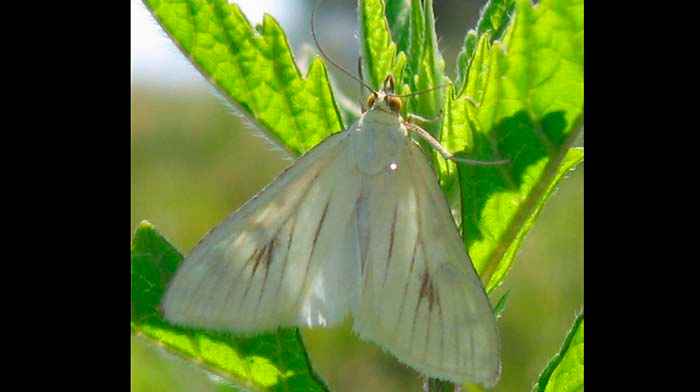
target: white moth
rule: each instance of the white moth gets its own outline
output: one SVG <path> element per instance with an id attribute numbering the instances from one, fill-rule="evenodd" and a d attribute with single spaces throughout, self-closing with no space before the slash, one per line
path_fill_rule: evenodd
<path id="1" fill-rule="evenodd" d="M 484 289 L 470 261 L 435 176 L 423 152 L 408 135 L 409 126 L 399 114 L 401 99 L 393 95 L 394 81 L 390 75 L 380 92 L 371 93 L 368 110 L 349 129 L 331 136 L 300 158 L 273 182 L 212 231 L 190 252 L 172 280 L 163 303 L 165 317 L 173 323 L 210 329 L 244 332 L 270 331 L 279 326 L 335 326 L 351 313 L 354 329 L 363 339 L 375 342 L 403 362 L 429 376 L 459 383 L 470 381 L 493 387 L 500 374 L 499 342 L 496 321 Z M 428 134 L 432 144 L 450 157 Z"/>

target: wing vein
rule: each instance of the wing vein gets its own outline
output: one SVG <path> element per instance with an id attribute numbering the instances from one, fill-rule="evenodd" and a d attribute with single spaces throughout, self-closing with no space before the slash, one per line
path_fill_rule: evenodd
<path id="1" fill-rule="evenodd" d="M 295 216 L 289 216 L 292 220 L 290 229 L 287 243 L 287 247 L 284 258 L 281 272 L 275 295 L 275 300 L 276 306 L 279 306 L 279 296 L 288 263 L 289 255 L 293 239 L 294 232 L 296 225 L 297 220 Z"/>
<path id="2" fill-rule="evenodd" d="M 200 298 L 199 293 L 206 279 L 210 274 L 212 270 L 216 266 L 222 266 L 218 263 L 212 263 L 207 266 L 207 270 L 206 273 L 201 275 L 202 276 L 199 280 L 196 287 L 193 291 L 193 295 L 190 296 L 190 300 L 187 307 L 185 309 L 184 313 L 189 314 L 192 309 L 192 306 L 194 306 L 195 300 L 193 299 Z"/>
<path id="3" fill-rule="evenodd" d="M 424 361 L 427 359 L 428 347 L 429 347 L 430 339 L 430 333 L 432 321 L 432 308 L 430 300 L 429 299 L 428 314 L 427 329 L 426 334 L 424 351 L 423 355 Z"/>
<path id="4" fill-rule="evenodd" d="M 305 270 L 304 275 L 302 282 L 302 289 L 299 296 L 297 300 L 298 302 L 307 295 L 307 291 L 309 290 L 308 277 L 310 268 L 313 261 L 313 257 L 316 249 L 316 243 L 326 217 L 330 203 L 332 199 L 332 192 L 329 196 L 325 206 L 318 225 L 316 229 L 310 253 Z"/>
<path id="5" fill-rule="evenodd" d="M 232 281 L 227 292 L 226 299 L 224 303 L 229 304 L 231 294 L 234 292 L 237 286 L 238 281 L 240 276 L 243 272 L 249 263 L 255 256 L 260 250 L 259 248 L 256 248 L 253 252 L 251 256 L 247 259 L 243 266 L 236 275 L 233 276 L 234 283 Z"/>
<path id="6" fill-rule="evenodd" d="M 289 260 L 289 255 L 294 236 L 297 220 L 295 214 L 290 214 L 281 226 L 278 231 L 285 227 L 291 218 L 292 224 L 290 228 L 287 244 L 287 248 L 286 250 L 279 281 L 277 285 L 277 289 L 275 295 L 276 306 L 279 306 L 280 297 L 279 296 L 281 287 L 284 280 L 287 267 Z M 320 169 L 316 171 L 316 172 L 313 178 L 309 183 L 305 191 L 296 204 L 297 205 L 301 204 L 306 198 L 320 175 Z"/>
<path id="7" fill-rule="evenodd" d="M 332 194 L 331 194 L 328 199 L 323 212 L 312 243 L 312 248 L 310 258 L 312 257 L 314 252 L 316 248 L 316 244 L 324 222 L 327 215 L 328 209 L 332 198 Z"/>
<path id="8" fill-rule="evenodd" d="M 254 277 L 263 257 L 267 253 L 269 248 L 266 244 L 258 253 L 256 249 L 256 254 L 254 263 L 252 269 L 252 271 L 249 276 L 247 283 L 246 288 L 239 304 L 238 310 L 240 310 L 245 302 L 245 300 L 250 289 L 251 288 Z"/>
<path id="9" fill-rule="evenodd" d="M 402 298 L 402 303 L 396 325 L 394 329 L 395 331 L 394 336 L 398 339 L 399 336 L 398 331 L 404 311 L 408 288 L 413 270 L 415 262 L 415 258 L 418 244 L 418 239 L 416 239 L 412 253 L 412 259 L 409 273 L 404 286 L 404 292 Z"/>
<path id="10" fill-rule="evenodd" d="M 385 269 L 384 280 L 383 278 L 382 288 L 385 286 L 388 276 L 392 257 L 394 241 L 396 223 L 397 219 L 398 207 L 397 203 L 395 206 L 392 223 L 390 231 L 390 240 L 388 252 L 387 261 Z"/>
<path id="11" fill-rule="evenodd" d="M 268 278 L 270 268 L 274 254 L 274 247 L 277 233 L 273 238 L 269 244 L 269 248 L 267 253 L 267 257 L 264 263 L 265 270 L 265 274 L 264 276 L 262 285 L 259 296 L 256 306 L 255 311 L 255 315 L 257 316 L 260 304 L 263 296 L 265 292 L 266 283 Z"/>
<path id="12" fill-rule="evenodd" d="M 360 224 L 361 216 L 360 218 L 361 210 L 361 203 L 363 199 L 363 194 L 361 190 L 355 203 L 355 220 L 356 238 L 357 248 L 359 249 L 360 267 L 360 274 L 364 276 L 364 266 L 366 255 L 365 247 L 366 249 L 367 247 L 365 243 L 364 245 L 361 236 L 361 222 Z"/>

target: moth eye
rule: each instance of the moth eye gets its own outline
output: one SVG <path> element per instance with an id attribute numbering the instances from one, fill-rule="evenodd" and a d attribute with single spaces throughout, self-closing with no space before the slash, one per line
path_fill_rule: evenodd
<path id="1" fill-rule="evenodd" d="M 387 105 L 391 108 L 391 110 L 398 113 L 401 109 L 401 99 L 397 97 L 393 96 L 386 96 L 385 100 L 386 100 Z"/>
<path id="2" fill-rule="evenodd" d="M 375 102 L 376 98 L 375 94 L 372 94 L 368 97 L 367 104 L 369 108 L 373 107 L 373 106 Z"/>

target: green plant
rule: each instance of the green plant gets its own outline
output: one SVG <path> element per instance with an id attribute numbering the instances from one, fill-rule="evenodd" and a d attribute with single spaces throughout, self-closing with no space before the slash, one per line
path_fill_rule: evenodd
<path id="1" fill-rule="evenodd" d="M 359 1 L 361 43 L 366 74 L 375 89 L 388 72 L 398 77 L 401 94 L 450 83 L 449 87 L 410 97 L 405 104 L 408 112 L 431 118 L 442 112 L 441 120 L 427 127 L 451 151 L 482 160 L 509 158 L 513 164 L 503 167 L 474 167 L 446 162 L 428 148 L 444 189 L 452 204 L 467 247 L 489 293 L 504 281 L 526 232 L 531 228 L 541 208 L 562 177 L 584 159 L 582 149 L 569 147 L 581 133 L 583 40 L 582 1 L 543 1 L 535 7 L 528 1 L 491 1 L 486 5 L 476 29 L 467 34 L 453 83 L 445 74 L 443 60 L 437 46 L 431 1 L 387 1 L 386 12 L 382 0 Z M 257 122 L 270 137 L 295 156 L 303 153 L 330 135 L 345 128 L 321 59 L 313 60 L 304 78 L 296 66 L 283 31 L 271 16 L 266 16 L 262 25 L 253 29 L 235 4 L 215 0 L 183 1 L 146 1 L 148 8 L 182 50 L 228 100 Z M 164 288 L 182 256 L 148 225 L 142 225 L 135 235 L 132 251 L 132 328 L 135 333 L 158 342 L 189 359 L 199 361 L 243 389 L 326 389 L 312 371 L 297 331 L 291 329 L 249 338 L 173 327 L 159 316 L 158 305 Z"/>
<path id="2" fill-rule="evenodd" d="M 582 312 L 576 318 L 562 345 L 561 351 L 553 357 L 540 376 L 537 383 L 533 388 L 533 392 L 570 392 L 581 391 L 583 388 L 583 349 L 584 339 L 583 335 L 584 323 L 584 317 Z"/>

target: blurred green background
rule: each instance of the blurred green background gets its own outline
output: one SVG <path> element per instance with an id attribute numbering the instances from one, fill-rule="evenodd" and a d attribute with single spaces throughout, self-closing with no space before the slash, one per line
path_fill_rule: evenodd
<path id="1" fill-rule="evenodd" d="M 139 1 L 132 0 L 132 207 L 131 233 L 140 221 L 146 219 L 155 225 L 183 254 L 187 254 L 204 234 L 257 192 L 292 162 L 231 110 L 177 49 Z M 511 292 L 505 315 L 498 321 L 502 338 L 503 372 L 495 391 L 528 391 L 552 355 L 557 351 L 576 314 L 583 307 L 583 169 L 582 165 L 566 179 L 548 202 L 535 226 L 526 239 L 510 275 L 502 287 L 492 293 L 492 302 L 509 288 Z M 420 376 L 371 344 L 359 340 L 352 334 L 348 320 L 341 328 L 304 330 L 304 338 L 314 367 L 334 391 L 421 391 Z M 132 337 L 132 390 L 137 392 L 154 391 L 206 391 L 229 390 L 216 387 L 207 374 L 139 338 Z M 238 1 L 251 23 L 260 23 L 263 11 L 275 16 L 286 31 L 303 73 L 308 62 L 308 53 L 312 53 L 309 14 L 315 1 L 292 0 Z M 358 50 L 355 1 L 328 0 L 321 11 L 317 24 L 325 49 L 338 61 L 354 71 Z M 449 75 L 454 75 L 454 62 L 468 28 L 474 26 L 484 1 L 435 1 L 438 35 Z M 350 99 L 357 100 L 359 87 L 334 69 L 329 69 L 334 83 Z"/>

